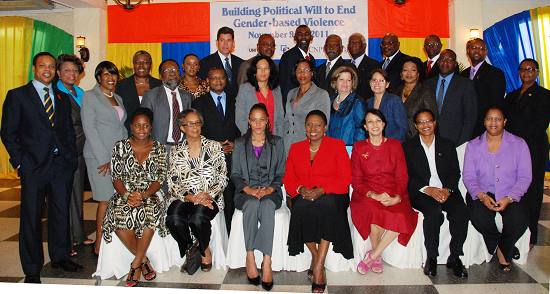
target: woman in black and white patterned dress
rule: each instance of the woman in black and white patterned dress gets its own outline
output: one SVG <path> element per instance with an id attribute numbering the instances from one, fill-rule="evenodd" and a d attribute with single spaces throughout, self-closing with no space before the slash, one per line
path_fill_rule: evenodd
<path id="1" fill-rule="evenodd" d="M 183 257 L 188 249 L 192 246 L 194 237 L 198 242 L 198 247 L 202 257 L 201 262 L 201 270 L 206 272 L 212 268 L 212 254 L 209 247 L 211 231 L 211 221 L 224 206 L 223 191 L 228 182 L 225 158 L 221 144 L 201 136 L 201 128 L 203 124 L 203 118 L 197 110 L 191 108 L 182 112 L 178 117 L 181 131 L 186 134 L 186 138 L 182 143 L 172 147 L 170 151 L 167 181 L 169 190 L 170 204 L 167 211 L 166 224 L 174 238 L 178 243 L 180 254 Z"/>

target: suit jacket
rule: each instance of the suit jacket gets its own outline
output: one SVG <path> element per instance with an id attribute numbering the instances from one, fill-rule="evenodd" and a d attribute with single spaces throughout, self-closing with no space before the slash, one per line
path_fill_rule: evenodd
<path id="1" fill-rule="evenodd" d="M 458 146 L 468 141 L 473 138 L 473 132 L 477 118 L 477 96 L 472 82 L 468 79 L 456 74 L 454 74 L 448 86 L 444 99 L 442 109 L 438 117 L 438 134 L 448 139 Z M 435 77 L 425 82 L 425 84 L 435 95 L 438 81 L 438 77 Z"/>
<path id="2" fill-rule="evenodd" d="M 398 51 L 385 70 L 388 74 L 390 83 L 388 91 L 395 94 L 397 89 L 402 83 L 401 76 L 400 76 L 404 62 L 408 60 L 415 59 L 416 64 L 420 64 L 422 63 L 419 58 L 410 56 L 399 51 Z M 381 69 L 384 61 L 383 59 L 379 64 Z M 422 81 L 423 76 L 422 71 L 420 77 Z"/>
<path id="3" fill-rule="evenodd" d="M 330 97 L 334 97 L 336 92 L 331 86 L 331 77 L 335 70 L 339 67 L 345 65 L 350 65 L 349 61 L 343 59 L 341 56 L 332 66 L 327 76 L 326 71 L 327 63 L 324 63 L 318 67 L 315 77 L 315 82 L 318 87 L 328 92 Z"/>
<path id="4" fill-rule="evenodd" d="M 248 82 L 239 87 L 238 94 L 236 98 L 236 107 L 235 122 L 241 133 L 245 133 L 248 128 L 248 116 L 250 110 L 254 104 L 259 103 L 256 94 L 256 89 Z M 273 134 L 281 137 L 283 133 L 284 111 L 280 87 L 278 87 L 272 90 L 274 101 L 274 119 Z"/>
<path id="5" fill-rule="evenodd" d="M 409 195 L 412 197 L 422 195 L 422 192 L 418 191 L 423 187 L 428 186 L 431 175 L 427 157 L 421 144 L 419 135 L 416 135 L 408 140 L 403 145 L 406 159 L 409 178 L 408 187 Z M 435 158 L 437 173 L 442 183 L 444 188 L 448 188 L 461 195 L 457 185 L 460 178 L 460 169 L 456 149 L 451 141 L 436 135 L 435 140 Z"/>
<path id="6" fill-rule="evenodd" d="M 123 79 L 117 83 L 116 90 L 115 92 L 121 97 L 125 108 L 128 115 L 125 121 L 125 126 L 130 134 L 130 118 L 135 111 L 140 107 L 140 103 L 135 82 L 134 75 L 130 76 L 130 77 Z M 162 85 L 162 81 L 151 76 L 149 78 L 149 82 L 150 90 L 158 86 Z"/>
<path id="7" fill-rule="evenodd" d="M 372 70 L 382 67 L 379 62 L 369 57 L 365 54 L 360 64 L 356 68 L 358 72 L 358 85 L 356 91 L 355 91 L 358 95 L 366 100 L 370 98 L 374 95 L 371 89 L 370 84 L 371 74 Z"/>
<path id="8" fill-rule="evenodd" d="M 421 71 L 424 75 L 424 80 L 427 80 L 434 77 L 438 76 L 440 72 L 439 67 L 437 62 L 432 64 L 431 70 L 429 74 L 427 71 L 427 62 L 428 62 L 427 60 L 422 63 L 422 67 Z"/>
<path id="9" fill-rule="evenodd" d="M 101 164 L 110 162 L 113 148 L 116 142 L 127 138 L 128 134 L 124 125 L 127 115 L 125 110 L 123 119 L 120 121 L 117 111 L 109 102 L 106 98 L 98 85 L 90 90 L 86 91 L 82 101 L 81 117 L 86 140 L 84 147 L 84 158 L 95 158 Z M 124 108 L 122 98 L 115 93 L 114 97 L 119 105 Z"/>
<path id="10" fill-rule="evenodd" d="M 504 107 L 504 98 L 506 87 L 505 77 L 502 71 L 498 68 L 491 65 L 485 60 L 476 73 L 473 80 L 477 96 L 477 106 L 478 112 L 477 121 L 473 132 L 474 137 L 480 135 L 485 131 L 484 122 L 484 116 L 487 109 L 492 106 L 497 106 Z M 462 71 L 461 75 L 469 80 L 471 66 Z"/>
<path id="11" fill-rule="evenodd" d="M 71 95 L 65 92 L 70 99 L 69 99 L 71 107 L 71 115 L 73 127 L 75 132 L 76 144 L 76 151 L 78 156 L 82 155 L 85 142 L 86 139 L 82 125 L 81 114 L 80 116 L 81 109 L 80 105 L 71 97 Z M 54 89 L 64 92 L 57 87 L 57 83 L 53 83 Z M 74 87 L 77 88 L 76 84 Z"/>
<path id="12" fill-rule="evenodd" d="M 293 78 L 294 74 L 294 68 L 296 64 L 299 60 L 304 58 L 300 50 L 297 46 L 293 47 L 282 54 L 279 65 L 279 80 L 281 89 L 283 108 L 286 104 L 288 92 L 292 89 L 295 88 L 299 85 L 295 79 Z M 308 52 L 310 58 L 315 66 L 315 58 Z"/>
<path id="13" fill-rule="evenodd" d="M 423 85 L 419 81 L 415 86 L 404 103 L 407 114 L 409 129 L 407 133 L 407 138 L 411 138 L 418 133 L 415 127 L 414 114 L 418 111 L 422 109 L 430 109 L 434 113 L 437 121 L 438 110 L 435 95 L 430 89 Z M 401 85 L 397 90 L 399 97 L 402 97 L 402 93 L 405 85 Z"/>
<path id="14" fill-rule="evenodd" d="M 198 110 L 203 115 L 204 123 L 202 127 L 202 135 L 211 140 L 220 141 L 224 141 L 226 140 L 233 141 L 240 136 L 240 132 L 235 123 L 235 98 L 226 94 L 226 99 L 225 116 L 223 119 L 219 114 L 216 105 L 210 93 L 207 93 L 194 100 L 192 103 L 192 107 Z"/>
<path id="15" fill-rule="evenodd" d="M 156 140 L 162 144 L 166 144 L 167 140 L 171 114 L 172 111 L 169 104 L 164 85 L 161 85 L 146 92 L 142 100 L 141 106 L 151 109 L 154 114 L 154 118 L 152 135 Z M 181 107 L 180 112 L 185 110 L 191 107 L 192 96 L 189 93 L 182 90 L 178 87 L 177 89 L 180 96 Z"/>
<path id="16" fill-rule="evenodd" d="M 19 168 L 19 172 L 28 172 L 50 174 L 50 158 L 53 151 L 57 148 L 59 153 L 67 164 L 68 169 L 72 171 L 76 166 L 76 156 L 75 135 L 71 117 L 70 96 L 54 88 L 51 99 L 55 99 L 54 106 L 54 128 L 51 124 L 39 95 L 31 82 L 25 85 L 8 91 L 3 105 L 2 122 L 0 133 L 2 141 L 10 157 L 9 161 L 15 169 Z"/>
<path id="17" fill-rule="evenodd" d="M 240 67 L 244 60 L 234 54 L 230 54 L 230 61 L 231 65 L 232 77 L 233 77 L 231 82 L 227 81 L 226 92 L 234 96 L 238 91 L 238 85 L 237 81 Z M 209 69 L 215 67 L 222 68 L 223 70 L 224 66 L 219 56 L 218 51 L 217 51 L 200 60 L 200 69 L 198 75 L 200 78 L 205 79 L 207 78 Z"/>

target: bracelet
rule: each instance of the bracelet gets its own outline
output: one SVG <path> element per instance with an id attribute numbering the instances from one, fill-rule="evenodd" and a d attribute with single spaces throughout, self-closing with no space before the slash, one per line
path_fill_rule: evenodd
<path id="1" fill-rule="evenodd" d="M 131 193 L 128 191 L 127 191 L 122 195 L 122 199 L 125 201 L 123 202 L 127 202 L 129 197 Z"/>
<path id="2" fill-rule="evenodd" d="M 511 203 L 515 201 L 514 200 L 511 196 L 505 196 L 505 198 L 507 198 Z"/>

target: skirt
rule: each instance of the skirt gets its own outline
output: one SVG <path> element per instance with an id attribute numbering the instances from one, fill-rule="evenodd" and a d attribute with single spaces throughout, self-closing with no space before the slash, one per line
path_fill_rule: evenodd
<path id="1" fill-rule="evenodd" d="M 105 163 L 99 163 L 96 159 L 91 157 L 85 158 L 87 172 L 92 192 L 93 200 L 100 201 L 108 201 L 112 197 L 114 192 L 114 188 L 112 182 L 112 178 L 110 174 L 102 175 L 98 173 L 97 167 Z"/>

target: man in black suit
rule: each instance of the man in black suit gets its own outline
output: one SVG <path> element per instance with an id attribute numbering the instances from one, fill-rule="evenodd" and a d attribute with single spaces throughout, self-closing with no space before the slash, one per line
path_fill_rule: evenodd
<path id="1" fill-rule="evenodd" d="M 366 55 L 367 40 L 361 33 L 355 33 L 349 36 L 347 48 L 348 52 L 352 58 L 350 63 L 357 68 L 358 74 L 358 83 L 356 93 L 365 100 L 366 100 L 374 96 L 370 86 L 371 73 L 373 69 L 380 68 L 379 62 Z"/>
<path id="2" fill-rule="evenodd" d="M 8 91 L 3 107 L 2 123 L 0 132 L 2 141 L 10 156 L 10 163 L 19 173 L 21 184 L 21 198 L 19 244 L 20 257 L 26 283 L 40 283 L 40 274 L 44 261 L 41 236 L 41 225 L 42 209 L 47 193 L 48 211 L 48 247 L 52 267 L 72 272 L 83 268 L 69 259 L 69 252 L 71 247 L 69 229 L 69 205 L 73 174 L 76 167 L 76 159 L 75 132 L 72 124 L 70 98 L 67 94 L 54 89 L 51 83 L 55 75 L 56 60 L 49 52 L 42 52 L 34 55 L 32 67 L 35 79 L 26 85 Z"/>
<path id="3" fill-rule="evenodd" d="M 297 62 L 301 59 L 305 59 L 309 60 L 315 65 L 315 58 L 308 52 L 310 44 L 313 39 L 310 28 L 305 25 L 301 25 L 296 28 L 294 36 L 294 41 L 296 42 L 296 46 L 284 52 L 280 59 L 279 68 L 279 79 L 282 95 L 283 109 L 285 109 L 288 92 L 292 89 L 298 87 L 298 82 L 293 78 L 294 74 L 294 68 Z"/>
<path id="4" fill-rule="evenodd" d="M 423 226 L 427 259 L 424 265 L 424 274 L 435 277 L 437 273 L 437 259 L 438 255 L 440 227 L 445 220 L 442 211 L 446 211 L 451 235 L 450 248 L 450 255 L 447 261 L 447 267 L 451 268 L 456 277 L 467 277 L 468 275 L 459 257 L 464 254 L 462 248 L 467 236 L 469 216 L 469 212 L 462 196 L 458 188 L 458 182 L 460 178 L 460 170 L 456 150 L 452 142 L 435 134 L 436 123 L 434 114 L 429 109 L 422 109 L 415 114 L 414 121 L 418 134 L 404 143 L 403 148 L 405 153 L 409 177 L 408 190 L 412 206 L 424 214 Z"/>
<path id="5" fill-rule="evenodd" d="M 438 120 L 438 134 L 452 141 L 456 147 L 472 139 L 473 130 L 477 119 L 477 98 L 473 83 L 469 80 L 455 73 L 457 65 L 455 52 L 449 49 L 445 49 L 440 54 L 438 61 L 438 65 L 440 72 L 438 76 L 426 81 L 425 84 L 435 95 L 439 113 Z"/>
<path id="6" fill-rule="evenodd" d="M 485 42 L 480 37 L 467 41 L 467 54 L 471 62 L 471 66 L 462 71 L 460 75 L 473 81 L 477 96 L 477 104 L 478 114 L 473 136 L 477 136 L 481 134 L 485 131 L 484 120 L 484 116 L 487 109 L 492 106 L 497 106 L 502 107 L 504 104 L 504 98 L 506 87 L 506 82 L 503 72 L 498 68 L 489 64 L 486 60 L 487 50 Z"/>
<path id="7" fill-rule="evenodd" d="M 203 115 L 204 123 L 202 129 L 202 133 L 206 138 L 220 142 L 222 144 L 227 165 L 228 177 L 230 177 L 231 169 L 231 155 L 234 145 L 234 140 L 240 136 L 240 132 L 235 123 L 235 97 L 228 94 L 224 91 L 226 84 L 226 77 L 223 68 L 211 68 L 208 73 L 208 79 L 210 86 L 210 93 L 204 95 L 193 101 L 192 107 L 196 109 Z M 223 193 L 225 206 L 224 213 L 228 232 L 230 233 L 232 216 L 234 211 L 234 203 L 233 201 L 235 189 L 233 184 L 230 180 Z"/>
<path id="8" fill-rule="evenodd" d="M 416 57 L 412 57 L 408 55 L 403 53 L 399 51 L 400 43 L 397 36 L 393 33 L 387 33 L 383 38 L 381 44 L 381 48 L 383 59 L 380 63 L 380 67 L 386 71 L 389 77 L 390 84 L 388 91 L 394 93 L 398 89 L 402 82 L 401 77 L 401 73 L 403 64 L 408 60 L 415 59 L 415 64 L 420 64 L 422 63 L 420 59 Z M 420 78 L 422 81 L 423 75 L 421 72 Z"/>
<path id="9" fill-rule="evenodd" d="M 121 96 L 122 98 L 125 109 L 128 115 L 125 124 L 129 134 L 130 132 L 131 118 L 136 109 L 140 107 L 141 100 L 143 96 L 138 94 L 142 88 L 152 89 L 163 84 L 160 80 L 153 77 L 150 74 L 152 66 L 152 57 L 147 51 L 141 50 L 135 53 L 133 57 L 133 69 L 134 73 L 133 75 L 118 82 L 116 88 L 115 92 Z"/>
<path id="10" fill-rule="evenodd" d="M 256 56 L 260 55 L 265 56 L 272 58 L 274 54 L 275 50 L 275 46 L 276 46 L 274 37 L 270 34 L 262 34 L 259 38 L 257 44 L 257 54 Z M 244 83 L 248 80 L 247 76 L 247 72 L 251 65 L 252 60 L 255 56 L 247 60 L 242 63 L 239 69 L 238 75 L 237 82 L 239 86 Z"/>
<path id="11" fill-rule="evenodd" d="M 216 45 L 218 50 L 214 53 L 200 60 L 200 69 L 198 75 L 201 79 L 206 79 L 210 68 L 216 67 L 225 69 L 228 82 L 227 84 L 226 91 L 228 94 L 236 96 L 238 92 L 238 86 L 237 82 L 239 69 L 243 61 L 241 58 L 230 53 L 234 51 L 235 46 L 234 41 L 234 30 L 228 27 L 223 27 L 218 30 L 217 34 Z"/>
<path id="12" fill-rule="evenodd" d="M 437 61 L 439 57 L 442 48 L 442 44 L 439 36 L 435 35 L 428 35 L 424 41 L 424 49 L 428 57 L 428 59 L 423 63 L 423 67 L 422 71 L 424 74 L 425 79 L 429 79 L 438 76 L 439 72 L 439 69 L 437 65 Z"/>
<path id="13" fill-rule="evenodd" d="M 335 90 L 331 86 L 331 77 L 334 71 L 340 66 L 348 64 L 349 62 L 343 59 L 341 55 L 343 50 L 342 40 L 340 36 L 333 34 L 328 36 L 325 42 L 324 47 L 324 52 L 328 58 L 326 62 L 318 67 L 316 76 L 315 77 L 315 82 L 317 86 L 325 90 L 329 93 L 329 97 L 335 97 Z"/>

